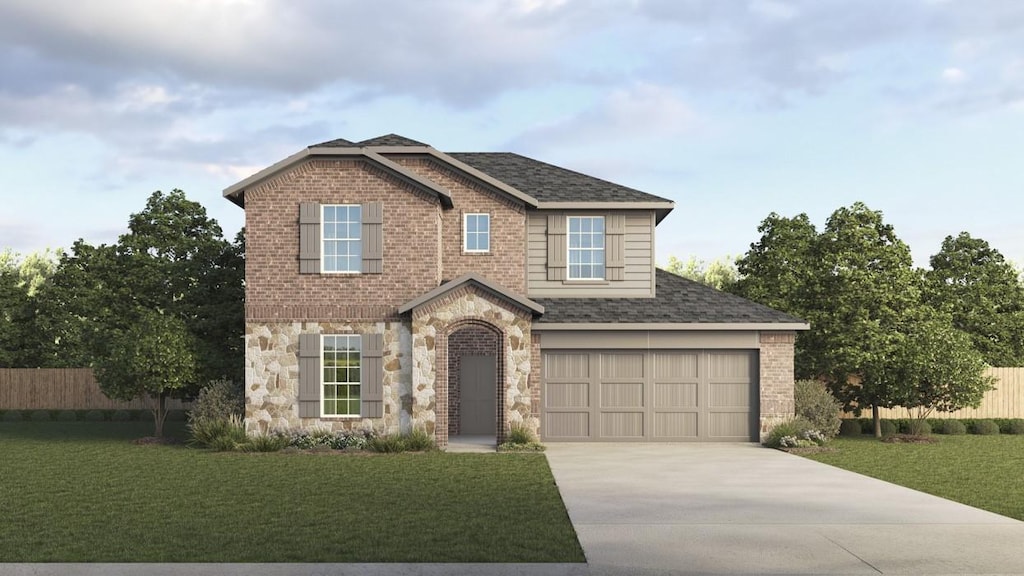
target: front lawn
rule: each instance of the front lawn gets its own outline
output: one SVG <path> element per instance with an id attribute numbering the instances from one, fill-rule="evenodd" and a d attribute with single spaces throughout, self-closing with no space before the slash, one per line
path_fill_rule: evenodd
<path id="1" fill-rule="evenodd" d="M 806 457 L 825 463 L 1024 521 L 1024 435 L 980 436 L 969 435 L 959 436 L 935 435 L 939 442 L 935 444 L 908 444 L 884 443 L 867 436 L 855 439 L 838 438 L 830 444 L 839 451 L 811 454 Z"/>
<path id="2" fill-rule="evenodd" d="M 152 423 L 90 423 L 0 422 L 0 543 L 0 562 L 583 562 L 584 558 L 543 454 L 424 454 L 366 455 L 215 453 L 178 446 L 132 445 L 130 439 L 152 434 Z M 183 436 L 182 423 L 167 423 L 170 433 Z"/>

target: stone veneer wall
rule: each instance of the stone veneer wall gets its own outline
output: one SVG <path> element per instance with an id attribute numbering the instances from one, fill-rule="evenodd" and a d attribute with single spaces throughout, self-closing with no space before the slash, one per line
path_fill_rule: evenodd
<path id="1" fill-rule="evenodd" d="M 448 432 L 449 436 L 460 434 L 461 385 L 460 379 L 461 359 L 463 355 L 493 356 L 497 359 L 502 357 L 502 349 L 500 339 L 496 333 L 486 328 L 474 325 L 461 328 L 448 336 Z M 500 377 L 500 373 L 496 369 L 496 377 Z"/>
<path id="2" fill-rule="evenodd" d="M 775 424 L 793 417 L 795 412 L 794 395 L 794 364 L 795 332 L 760 332 L 760 436 L 762 441 Z"/>
<path id="3" fill-rule="evenodd" d="M 246 324 L 245 347 L 246 366 L 245 421 L 247 431 L 256 432 L 291 428 L 343 430 L 352 429 L 371 429 L 381 433 L 406 432 L 411 429 L 411 333 L 408 324 L 400 321 L 383 322 L 286 322 L 282 323 L 262 322 L 250 322 Z M 384 417 L 379 419 L 347 418 L 298 418 L 298 342 L 300 333 L 347 334 L 384 333 L 384 362 Z"/>
<path id="4" fill-rule="evenodd" d="M 412 426 L 421 428 L 434 435 L 439 446 L 446 446 L 448 439 L 448 337 L 468 324 L 488 325 L 501 333 L 503 352 L 498 360 L 498 371 L 502 384 L 498 401 L 500 415 L 497 436 L 498 443 L 502 441 L 510 425 L 521 423 L 536 432 L 540 422 L 532 413 L 532 388 L 540 385 L 538 381 L 531 381 L 531 313 L 472 286 L 462 286 L 413 310 L 412 317 L 413 357 L 412 386 Z"/>

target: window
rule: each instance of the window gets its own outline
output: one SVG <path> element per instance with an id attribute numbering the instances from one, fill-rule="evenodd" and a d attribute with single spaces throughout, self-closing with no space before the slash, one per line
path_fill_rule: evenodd
<path id="1" fill-rule="evenodd" d="M 362 270 L 362 244 L 361 239 L 362 217 L 360 205 L 323 205 L 322 210 L 323 272 L 358 273 Z"/>
<path id="2" fill-rule="evenodd" d="M 360 345 L 360 335 L 323 335 L 322 342 L 323 379 L 322 384 L 322 416 L 360 416 L 360 374 L 361 368 Z"/>
<path id="3" fill-rule="evenodd" d="M 568 280 L 603 280 L 605 276 L 605 229 L 604 216 L 588 217 L 569 216 L 568 221 Z"/>
<path id="4" fill-rule="evenodd" d="M 489 252 L 489 238 L 490 234 L 489 223 L 489 214 L 464 214 L 464 252 Z"/>

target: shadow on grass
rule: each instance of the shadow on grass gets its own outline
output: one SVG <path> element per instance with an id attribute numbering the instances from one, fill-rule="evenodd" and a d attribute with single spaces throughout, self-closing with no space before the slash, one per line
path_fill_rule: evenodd
<path id="1" fill-rule="evenodd" d="M 0 440 L 7 439 L 30 440 L 52 442 L 67 441 L 128 442 L 140 438 L 154 436 L 154 426 L 152 422 L 142 421 L 114 422 L 46 422 L 22 421 L 20 422 L 0 422 Z M 165 422 L 164 429 L 164 436 L 176 439 L 183 443 L 189 438 L 185 421 Z"/>

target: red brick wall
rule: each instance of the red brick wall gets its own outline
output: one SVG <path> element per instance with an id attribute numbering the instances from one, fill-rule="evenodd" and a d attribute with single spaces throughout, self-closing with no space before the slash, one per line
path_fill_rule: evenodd
<path id="1" fill-rule="evenodd" d="M 497 334 L 485 328 L 470 326 L 455 332 L 448 336 L 448 426 L 449 436 L 460 434 L 460 375 L 461 357 L 465 355 L 494 355 L 497 362 L 501 362 L 500 347 L 500 341 Z"/>
<path id="2" fill-rule="evenodd" d="M 440 206 L 438 200 L 361 160 L 343 159 L 313 159 L 246 192 L 246 319 L 313 320 L 393 317 L 396 307 L 437 286 L 440 279 L 438 246 Z M 309 201 L 330 204 L 356 203 L 379 201 L 384 203 L 384 231 L 383 275 L 298 274 L 299 235 L 298 218 L 299 203 Z"/>
<path id="3" fill-rule="evenodd" d="M 796 336 L 794 332 L 760 332 L 760 413 L 761 433 L 762 439 L 774 424 L 790 418 L 794 415 L 794 349 Z"/>
<path id="4" fill-rule="evenodd" d="M 525 211 L 522 205 L 503 194 L 490 191 L 462 175 L 431 160 L 396 157 L 390 158 L 410 170 L 439 184 L 451 193 L 455 209 L 443 210 L 443 276 L 447 279 L 453 279 L 470 272 L 477 272 L 489 280 L 520 294 L 526 294 L 525 262 L 526 237 L 525 224 Z M 489 213 L 491 227 L 490 252 L 485 254 L 463 253 L 463 213 Z"/>

